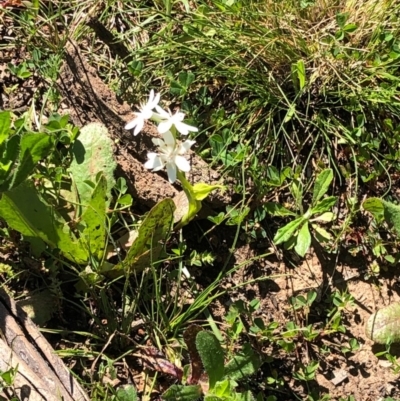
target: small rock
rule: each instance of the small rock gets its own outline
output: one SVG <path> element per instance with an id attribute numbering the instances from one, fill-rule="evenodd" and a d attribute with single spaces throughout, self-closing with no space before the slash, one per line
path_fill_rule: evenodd
<path id="1" fill-rule="evenodd" d="M 341 369 L 337 370 L 336 370 L 332 373 L 334 374 L 334 378 L 330 380 L 332 384 L 333 384 L 336 386 L 343 382 L 348 376 L 348 374 L 345 370 Z"/>

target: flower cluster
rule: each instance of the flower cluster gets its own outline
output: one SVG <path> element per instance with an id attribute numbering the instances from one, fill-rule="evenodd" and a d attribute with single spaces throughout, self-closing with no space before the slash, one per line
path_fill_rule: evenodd
<path id="1" fill-rule="evenodd" d="M 158 122 L 158 131 L 162 136 L 162 138 L 153 138 L 152 141 L 159 148 L 157 153 L 153 152 L 148 153 L 148 161 L 144 164 L 145 168 L 155 171 L 159 171 L 165 167 L 167 171 L 169 182 L 174 183 L 177 178 L 178 170 L 184 172 L 190 171 L 190 165 L 188 161 L 184 156 L 196 141 L 188 140 L 179 143 L 176 138 L 177 131 L 182 135 L 186 136 L 191 132 L 197 132 L 198 129 L 183 122 L 185 114 L 181 112 L 177 112 L 173 115 L 170 110 L 166 111 L 161 108 L 158 104 L 160 100 L 160 94 L 156 94 L 151 90 L 147 104 L 140 104 L 139 111 L 134 113 L 136 117 L 125 126 L 126 130 L 134 129 L 133 133 L 135 136 L 143 129 L 145 121 L 150 119 Z"/>

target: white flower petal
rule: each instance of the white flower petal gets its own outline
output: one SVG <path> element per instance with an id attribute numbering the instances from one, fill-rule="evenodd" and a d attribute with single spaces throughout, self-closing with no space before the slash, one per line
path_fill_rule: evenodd
<path id="1" fill-rule="evenodd" d="M 174 183 L 176 180 L 177 173 L 176 166 L 174 163 L 170 162 L 166 164 L 167 171 L 168 177 L 170 183 Z"/>
<path id="2" fill-rule="evenodd" d="M 137 120 L 136 129 L 135 127 L 134 133 L 133 131 L 134 136 L 138 135 L 141 130 L 143 129 L 144 123 L 144 119 L 140 117 L 138 117 Z"/>
<path id="3" fill-rule="evenodd" d="M 149 107 L 151 104 L 151 109 L 153 109 L 158 106 L 158 104 L 160 100 L 160 93 L 157 93 L 152 101 L 149 101 Z"/>
<path id="4" fill-rule="evenodd" d="M 197 132 L 198 130 L 198 128 L 191 126 L 182 122 L 176 122 L 175 125 L 176 129 L 182 134 L 180 135 L 188 135 L 190 131 L 191 132 Z"/>
<path id="5" fill-rule="evenodd" d="M 181 122 L 184 120 L 185 114 L 181 112 L 177 112 L 173 117 L 174 117 L 174 121 Z"/>
<path id="6" fill-rule="evenodd" d="M 161 121 L 158 126 L 158 131 L 160 134 L 164 134 L 165 132 L 169 131 L 172 125 L 172 124 L 171 120 L 163 120 L 165 121 Z"/>
<path id="7" fill-rule="evenodd" d="M 159 155 L 155 153 L 148 153 L 148 157 L 149 159 L 144 165 L 144 167 L 148 169 L 152 169 L 154 171 L 158 171 L 162 169 L 163 169 L 165 164 L 160 156 L 161 155 Z"/>
<path id="8" fill-rule="evenodd" d="M 152 110 L 148 108 L 142 110 L 141 115 L 144 120 L 147 120 L 152 118 L 153 114 Z"/>
<path id="9" fill-rule="evenodd" d="M 138 117 L 135 117 L 135 118 L 127 123 L 124 128 L 125 130 L 129 130 L 132 129 L 137 125 Z"/>
<path id="10" fill-rule="evenodd" d="M 176 155 L 174 160 L 176 165 L 181 171 L 186 172 L 190 171 L 190 164 L 183 156 L 177 155 Z"/>
<path id="11" fill-rule="evenodd" d="M 170 150 L 173 151 L 176 145 L 176 141 L 173 135 L 170 131 L 167 131 L 163 133 L 163 138 L 165 142 L 165 143 Z"/>
<path id="12" fill-rule="evenodd" d="M 160 146 L 160 147 L 164 145 L 164 141 L 162 139 L 158 138 L 152 138 L 152 141 L 155 146 Z"/>
<path id="13" fill-rule="evenodd" d="M 179 154 L 183 154 L 187 152 L 191 147 L 192 146 L 197 142 L 193 140 L 187 140 L 181 144 L 180 147 Z"/>
<path id="14" fill-rule="evenodd" d="M 166 111 L 159 106 L 158 105 L 154 107 L 156 108 L 158 114 L 164 119 L 170 119 L 171 115 Z"/>

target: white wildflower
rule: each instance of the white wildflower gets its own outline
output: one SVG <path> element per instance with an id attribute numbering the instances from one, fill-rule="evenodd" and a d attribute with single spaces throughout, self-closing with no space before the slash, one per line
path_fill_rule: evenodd
<path id="1" fill-rule="evenodd" d="M 152 89 L 149 96 L 149 99 L 146 104 L 141 104 L 139 108 L 141 112 L 135 112 L 136 118 L 126 124 L 125 129 L 128 130 L 135 128 L 133 134 L 136 136 L 143 128 L 145 121 L 149 119 L 153 116 L 153 110 L 158 104 L 160 100 L 160 95 L 158 92 L 156 95 Z"/>
<path id="2" fill-rule="evenodd" d="M 159 152 L 157 153 L 151 152 L 147 154 L 149 160 L 144 164 L 145 168 L 150 169 L 154 171 L 158 171 L 166 167 L 169 181 L 171 183 L 175 183 L 177 176 L 177 169 L 186 172 L 190 171 L 190 164 L 183 155 L 188 152 L 191 147 L 195 142 L 195 141 L 188 140 L 182 143 L 178 144 L 170 131 L 168 131 L 163 134 L 164 139 L 156 138 L 152 139 L 153 143 L 159 147 Z"/>
<path id="3" fill-rule="evenodd" d="M 198 128 L 189 125 L 183 122 L 185 114 L 181 112 L 177 112 L 173 115 L 170 110 L 166 111 L 161 108 L 158 104 L 156 107 L 157 113 L 157 117 L 161 117 L 162 121 L 159 123 L 158 128 L 159 133 L 163 134 L 171 129 L 172 126 L 174 125 L 178 132 L 182 135 L 187 135 L 191 132 L 197 132 Z"/>

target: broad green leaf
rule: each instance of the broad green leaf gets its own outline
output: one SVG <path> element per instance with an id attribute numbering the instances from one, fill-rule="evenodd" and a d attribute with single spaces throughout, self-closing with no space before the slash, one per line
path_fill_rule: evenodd
<path id="1" fill-rule="evenodd" d="M 279 229 L 278 230 L 273 240 L 276 245 L 287 241 L 294 235 L 298 228 L 305 220 L 303 216 L 300 217 L 292 221 Z"/>
<path id="2" fill-rule="evenodd" d="M 284 217 L 287 216 L 296 216 L 296 214 L 288 209 L 282 206 L 281 204 L 273 202 L 268 202 L 264 204 L 265 210 L 270 214 L 274 216 Z"/>
<path id="3" fill-rule="evenodd" d="M 392 226 L 396 232 L 399 237 L 400 235 L 400 206 L 386 201 L 381 200 L 384 208 L 384 217 L 387 223 Z"/>
<path id="4" fill-rule="evenodd" d="M 34 186 L 25 182 L 17 187 L 3 194 L 0 204 L 0 215 L 7 223 L 11 228 L 21 233 L 27 241 L 35 241 L 39 238 L 53 249 L 57 248 L 70 260 L 80 264 L 88 263 L 88 255 L 86 251 L 80 247 L 78 242 L 66 223 L 58 213 L 49 205 L 43 200 Z"/>
<path id="5" fill-rule="evenodd" d="M 82 128 L 78 137 L 73 146 L 73 159 L 71 163 L 70 170 L 73 180 L 77 188 L 81 204 L 85 207 L 91 199 L 93 188 L 88 182 L 95 183 L 98 173 L 102 172 L 106 178 L 107 184 L 107 198 L 110 198 L 111 188 L 115 185 L 114 175 L 114 171 L 116 167 L 116 163 L 113 156 L 113 151 L 112 142 L 108 135 L 107 127 L 100 123 L 91 123 Z"/>
<path id="6" fill-rule="evenodd" d="M 329 211 L 336 203 L 338 198 L 334 196 L 330 196 L 325 198 L 317 203 L 311 210 L 311 215 L 322 213 Z"/>
<path id="7" fill-rule="evenodd" d="M 390 305 L 379 310 L 370 316 L 367 322 L 366 327 L 366 334 L 368 338 L 377 343 L 381 344 L 385 344 L 389 342 L 400 342 L 400 303 L 395 303 Z"/>
<path id="8" fill-rule="evenodd" d="M 185 386 L 181 385 L 172 385 L 163 393 L 162 397 L 164 400 L 177 401 L 177 400 L 182 401 L 196 401 L 200 398 L 202 394 L 202 390 L 200 385 L 189 385 Z"/>
<path id="9" fill-rule="evenodd" d="M 370 199 L 365 200 L 362 206 L 363 206 L 364 210 L 365 210 L 371 213 L 374 217 L 376 219 L 381 222 L 384 217 L 384 207 L 383 202 L 381 199 L 377 198 L 368 198 Z"/>
<path id="10" fill-rule="evenodd" d="M 213 389 L 216 383 L 222 379 L 224 375 L 224 354 L 223 350 L 219 341 L 214 334 L 208 331 L 200 331 L 196 337 L 196 347 L 203 363 L 204 368 L 209 376 L 209 385 L 210 389 Z"/>
<path id="11" fill-rule="evenodd" d="M 315 206 L 316 204 L 323 196 L 327 191 L 333 179 L 333 173 L 332 169 L 326 169 L 321 172 L 318 175 L 315 182 L 314 186 L 312 202 L 312 205 Z"/>
<path id="12" fill-rule="evenodd" d="M 116 395 L 116 401 L 134 401 L 138 400 L 138 398 L 136 390 L 134 386 L 132 385 L 127 385 L 123 387 L 118 389 Z"/>
<path id="13" fill-rule="evenodd" d="M 138 230 L 138 235 L 129 250 L 124 260 L 116 265 L 111 270 L 103 265 L 102 272 L 113 277 L 117 277 L 142 271 L 145 268 L 151 266 L 152 262 L 157 262 L 160 254 L 163 248 L 161 241 L 165 240 L 167 235 L 171 228 L 175 207 L 173 200 L 166 198 L 152 208 L 143 221 Z"/>
<path id="14" fill-rule="evenodd" d="M 210 395 L 214 395 L 224 400 L 227 398 L 232 398 L 232 397 L 235 393 L 234 386 L 233 386 L 231 381 L 229 380 L 222 380 L 224 381 L 219 381 L 215 384 L 214 388 L 210 389 Z M 207 396 L 206 399 L 208 399 Z"/>
<path id="15" fill-rule="evenodd" d="M 308 221 L 306 221 L 303 225 L 299 231 L 297 238 L 297 241 L 295 247 L 295 251 L 302 257 L 304 257 L 311 244 L 311 235 L 309 229 Z"/>
<path id="16" fill-rule="evenodd" d="M 19 159 L 13 174 L 12 185 L 14 187 L 18 185 L 26 179 L 32 172 L 37 163 L 48 155 L 51 150 L 53 145 L 53 141 L 50 135 L 43 133 L 29 133 L 22 136 L 20 144 L 20 150 Z"/>
<path id="17" fill-rule="evenodd" d="M 313 221 L 326 222 L 330 222 L 334 220 L 335 214 L 332 212 L 325 212 L 319 216 L 312 219 L 310 220 Z"/>
<path id="18" fill-rule="evenodd" d="M 226 364 L 225 369 L 224 377 L 228 377 L 234 380 L 239 380 L 244 378 L 253 374 L 257 371 L 260 366 L 260 360 L 258 357 L 250 347 L 246 347 L 241 354 L 235 356 Z"/>
<path id="19" fill-rule="evenodd" d="M 94 190 L 91 198 L 82 216 L 80 224 L 78 228 L 82 227 L 82 233 L 79 240 L 83 247 L 88 250 L 89 254 L 94 256 L 99 261 L 102 259 L 106 243 L 106 201 L 107 183 L 105 178 L 102 174 L 98 183 Z"/>
<path id="20" fill-rule="evenodd" d="M 312 226 L 315 231 L 315 238 L 320 242 L 326 242 L 332 239 L 332 235 L 323 228 L 317 225 L 318 224 L 313 224 Z"/>
<path id="21" fill-rule="evenodd" d="M 195 195 L 195 197 L 197 201 L 201 201 L 207 197 L 211 192 L 217 189 L 224 189 L 225 187 L 221 185 L 211 185 L 204 183 L 198 183 L 193 186 L 193 191 Z"/>
<path id="22" fill-rule="evenodd" d="M 11 119 L 11 115 L 9 111 L 4 111 L 0 112 L 0 145 L 9 137 L 10 133 Z"/>

